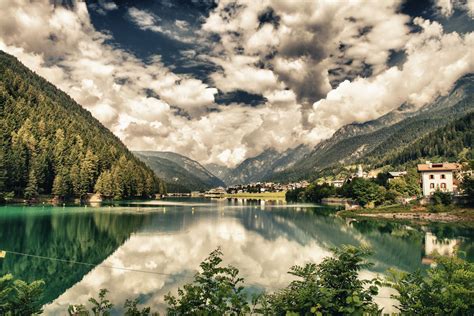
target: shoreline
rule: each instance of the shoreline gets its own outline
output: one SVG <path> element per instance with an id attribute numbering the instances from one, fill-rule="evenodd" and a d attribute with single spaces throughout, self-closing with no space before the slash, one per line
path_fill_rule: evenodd
<path id="1" fill-rule="evenodd" d="M 113 203 L 126 201 L 133 200 L 158 200 L 162 198 L 153 197 L 145 198 L 141 197 L 122 199 L 118 199 L 104 198 L 98 199 L 91 194 L 87 199 L 72 198 L 68 198 L 63 200 L 58 200 L 52 195 L 41 195 L 34 199 L 28 200 L 24 198 L 17 198 L 17 197 L 10 199 L 1 201 L 0 206 L 9 205 L 47 205 L 73 205 L 83 205 L 97 203 Z"/>
<path id="2" fill-rule="evenodd" d="M 346 211 L 346 210 L 337 212 L 338 216 L 349 218 L 366 218 L 402 220 L 415 220 L 435 222 L 465 222 L 474 223 L 474 208 L 460 208 L 455 210 L 446 212 L 442 212 L 410 211 L 391 211 L 372 210 L 365 209 L 354 211 Z"/>
<path id="3" fill-rule="evenodd" d="M 266 199 L 285 200 L 285 198 L 286 192 L 282 191 L 283 192 L 272 192 L 252 193 L 238 193 L 230 194 L 228 193 L 223 195 L 223 197 L 228 198 L 236 198 L 257 199 Z"/>

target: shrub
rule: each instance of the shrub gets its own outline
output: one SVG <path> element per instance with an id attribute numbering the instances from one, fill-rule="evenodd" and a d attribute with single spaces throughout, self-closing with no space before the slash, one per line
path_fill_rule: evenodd
<path id="1" fill-rule="evenodd" d="M 324 259 L 319 265 L 309 263 L 302 267 L 298 266 L 292 267 L 289 273 L 299 278 L 298 280 L 291 282 L 289 286 L 273 294 L 263 295 L 259 300 L 260 308 L 255 311 L 265 315 L 361 315 L 365 313 L 378 313 L 378 307 L 373 301 L 373 296 L 377 294 L 380 282 L 376 279 L 372 280 L 359 280 L 358 275 L 360 270 L 371 265 L 364 260 L 371 252 L 367 249 L 350 246 L 345 246 L 340 249 L 334 249 L 335 255 Z"/>
<path id="2" fill-rule="evenodd" d="M 222 258 L 222 252 L 218 249 L 211 253 L 209 257 L 203 261 L 200 265 L 202 272 L 195 275 L 194 282 L 186 285 L 182 288 L 178 289 L 178 298 L 170 294 L 165 296 L 165 300 L 168 304 L 168 315 L 222 315 L 226 314 L 237 315 L 244 314 L 251 311 L 246 296 L 243 291 L 243 279 L 238 276 L 239 270 L 233 266 L 221 267 Z"/>
<path id="3" fill-rule="evenodd" d="M 376 205 L 383 203 L 386 190 L 383 186 L 377 185 L 374 181 L 360 178 L 355 178 L 349 183 L 344 184 L 341 191 L 347 197 L 353 198 L 359 203 L 363 206 L 365 206 L 372 202 Z"/>
<path id="4" fill-rule="evenodd" d="M 474 206 L 474 177 L 470 176 L 465 176 L 461 184 L 461 187 L 467 197 L 467 201 L 469 205 Z"/>
<path id="5" fill-rule="evenodd" d="M 446 205 L 444 206 L 450 205 L 452 204 L 453 198 L 452 194 L 449 192 L 445 192 L 438 190 L 433 193 L 432 199 L 435 205 Z"/>
<path id="6" fill-rule="evenodd" d="M 0 278 L 0 315 L 25 315 L 42 314 L 42 305 L 40 301 L 43 290 L 44 282 L 40 280 L 29 283 L 19 280 L 15 280 L 11 274 L 8 274 Z"/>
<path id="7" fill-rule="evenodd" d="M 427 275 L 425 278 L 420 272 L 412 273 L 408 273 L 391 270 L 387 284 L 396 290 L 399 293 L 391 296 L 399 301 L 398 308 L 402 314 L 411 315 L 474 315 L 474 264 L 455 257 L 438 257 L 436 260 L 436 266 L 427 271 Z"/>

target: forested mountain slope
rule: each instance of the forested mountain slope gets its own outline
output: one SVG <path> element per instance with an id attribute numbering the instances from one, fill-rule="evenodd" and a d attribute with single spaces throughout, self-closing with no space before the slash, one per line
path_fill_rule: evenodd
<path id="1" fill-rule="evenodd" d="M 461 118 L 454 121 L 445 126 L 438 129 L 424 136 L 413 142 L 407 144 L 399 149 L 395 149 L 386 153 L 382 156 L 371 156 L 367 157 L 367 162 L 377 165 L 390 165 L 394 166 L 403 164 L 411 161 L 415 161 L 423 159 L 433 159 L 440 158 L 443 160 L 449 160 L 456 161 L 460 158 L 470 159 L 474 159 L 473 143 L 474 145 L 474 111 Z"/>
<path id="2" fill-rule="evenodd" d="M 313 177 L 320 170 L 336 164 L 349 164 L 363 160 L 370 157 L 381 159 L 388 153 L 398 150 L 431 132 L 465 115 L 474 109 L 474 74 L 469 74 L 459 79 L 448 95 L 439 98 L 433 102 L 415 111 L 407 105 L 403 105 L 398 109 L 376 120 L 362 124 L 351 124 L 343 127 L 331 138 L 318 144 L 306 157 L 299 161 L 291 168 L 282 172 L 272 175 L 273 180 L 287 181 Z"/>
<path id="3" fill-rule="evenodd" d="M 218 178 L 196 161 L 178 154 L 170 152 L 148 151 L 138 151 L 133 153 L 151 168 L 159 178 L 165 179 L 167 186 L 169 192 L 185 192 L 205 190 L 216 187 L 226 185 Z"/>
<path id="4" fill-rule="evenodd" d="M 21 64 L 16 58 L 0 51 L 0 126 L 2 126 L 0 133 L 0 193 L 12 192 L 19 197 L 33 198 L 39 194 L 53 194 L 61 198 L 74 197 L 83 197 L 86 193 L 96 191 L 108 197 L 121 198 L 147 196 L 164 188 L 162 183 L 146 165 L 135 157 L 116 136 L 65 93 Z"/>

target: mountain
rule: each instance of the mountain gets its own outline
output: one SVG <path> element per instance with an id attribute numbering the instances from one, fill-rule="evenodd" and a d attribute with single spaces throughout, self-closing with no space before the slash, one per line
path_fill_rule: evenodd
<path id="1" fill-rule="evenodd" d="M 474 74 L 468 74 L 458 80 L 448 95 L 439 97 L 433 102 L 417 109 L 405 104 L 376 120 L 360 124 L 350 124 L 341 128 L 330 138 L 318 144 L 310 153 L 287 170 L 271 175 L 272 180 L 287 181 L 315 177 L 317 172 L 336 164 L 351 164 L 359 161 L 372 162 L 382 159 L 385 155 L 398 151 L 402 148 L 408 146 L 428 133 L 446 125 L 474 110 Z"/>
<path id="2" fill-rule="evenodd" d="M 400 150 L 392 151 L 387 152 L 383 157 L 378 157 L 378 165 L 400 165 L 412 161 L 419 161 L 426 158 L 436 158 L 441 157 L 448 160 L 456 161 L 460 158 L 473 159 L 474 155 L 473 144 L 474 146 L 474 111 L 422 137 Z"/>
<path id="3" fill-rule="evenodd" d="M 214 175 L 223 181 L 231 175 L 233 168 L 230 168 L 226 166 L 221 165 L 214 163 L 209 163 L 211 164 L 206 164 L 205 167 L 208 170 Z"/>
<path id="4" fill-rule="evenodd" d="M 0 195 L 13 192 L 17 197 L 34 198 L 39 194 L 52 194 L 61 198 L 83 197 L 89 192 L 98 192 L 105 196 L 114 198 L 145 197 L 159 191 L 164 192 L 164 185 L 145 164 L 137 159 L 116 136 L 65 93 L 21 64 L 15 57 L 0 51 L 0 132 Z"/>
<path id="5" fill-rule="evenodd" d="M 246 159 L 236 167 L 230 170 L 213 166 L 212 169 L 221 175 L 221 179 L 228 185 L 245 184 L 253 182 L 264 181 L 270 178 L 274 173 L 286 170 L 294 165 L 294 163 L 302 159 L 305 155 L 309 153 L 310 148 L 304 145 L 301 145 L 294 148 L 289 149 L 281 153 L 273 149 L 269 149 L 254 157 Z"/>
<path id="6" fill-rule="evenodd" d="M 168 192 L 186 192 L 204 190 L 220 186 L 225 186 L 224 182 L 217 177 L 197 162 L 191 159 L 176 153 L 155 151 L 137 151 L 133 153 L 156 173 L 157 176 L 167 181 Z"/>

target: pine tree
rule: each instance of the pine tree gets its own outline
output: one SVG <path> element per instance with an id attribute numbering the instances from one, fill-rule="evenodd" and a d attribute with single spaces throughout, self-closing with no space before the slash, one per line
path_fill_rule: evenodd
<path id="1" fill-rule="evenodd" d="M 32 199 L 38 196 L 38 189 L 37 180 L 34 168 L 31 168 L 31 169 L 29 173 L 28 181 L 27 185 L 25 189 L 25 193 L 24 194 L 26 199 Z"/>
<path id="2" fill-rule="evenodd" d="M 54 159 L 54 168 L 57 175 L 60 169 L 61 171 L 64 166 L 65 154 L 65 148 L 66 148 L 64 132 L 62 129 L 57 129 L 55 136 L 54 143 L 53 155 Z"/>
<path id="3" fill-rule="evenodd" d="M 81 181 L 81 187 L 84 193 L 91 192 L 93 188 L 94 180 L 97 174 L 97 165 L 98 159 L 96 155 L 89 149 L 86 152 L 85 156 L 81 163 L 80 173 Z"/>
<path id="4" fill-rule="evenodd" d="M 63 198 L 68 197 L 70 192 L 70 187 L 68 181 L 69 183 L 67 176 L 64 172 L 65 171 L 62 171 L 56 175 L 53 184 L 52 192 L 56 197 Z"/>
<path id="5" fill-rule="evenodd" d="M 71 181 L 72 191 L 74 196 L 81 197 L 84 193 L 82 189 L 81 184 L 80 170 L 77 164 L 73 164 L 71 168 L 69 173 L 69 177 Z"/>
<path id="6" fill-rule="evenodd" d="M 7 176 L 5 162 L 5 152 L 4 145 L 3 147 L 1 143 L 0 146 L 0 200 L 1 200 L 6 189 L 6 184 Z M 1 138 L 0 140 L 1 142 Z"/>

